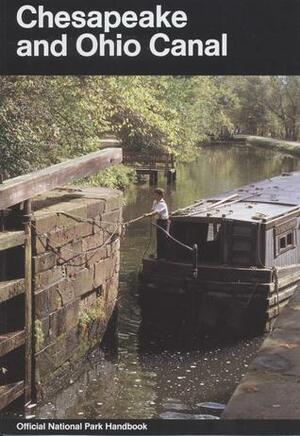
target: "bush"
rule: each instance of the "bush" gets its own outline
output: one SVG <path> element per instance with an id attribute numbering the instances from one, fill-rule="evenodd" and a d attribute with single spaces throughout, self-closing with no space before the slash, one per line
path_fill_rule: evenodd
<path id="1" fill-rule="evenodd" d="M 98 173 L 92 176 L 88 180 L 88 184 L 94 186 L 99 186 L 116 189 L 125 190 L 134 179 L 134 170 L 123 165 L 117 165 L 119 166 L 112 167 Z"/>

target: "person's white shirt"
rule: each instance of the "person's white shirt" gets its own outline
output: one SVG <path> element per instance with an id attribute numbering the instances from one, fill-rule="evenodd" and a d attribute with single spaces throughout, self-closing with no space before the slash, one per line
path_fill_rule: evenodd
<path id="1" fill-rule="evenodd" d="M 156 212 L 158 219 L 164 220 L 168 220 L 169 218 L 168 206 L 167 205 L 164 199 L 159 200 L 161 201 L 154 200 L 152 208 L 152 211 Z"/>

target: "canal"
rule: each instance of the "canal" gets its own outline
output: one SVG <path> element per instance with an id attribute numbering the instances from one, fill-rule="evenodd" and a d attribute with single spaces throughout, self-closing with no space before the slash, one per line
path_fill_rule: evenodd
<path id="1" fill-rule="evenodd" d="M 37 418 L 129 418 L 135 419 L 158 418 L 180 418 L 193 419 L 217 418 L 222 410 L 210 409 L 210 402 L 226 404 L 261 344 L 263 337 L 240 340 L 222 339 L 215 336 L 206 338 L 198 346 L 191 349 L 187 346 L 178 342 L 175 337 L 159 337 L 154 340 L 141 338 L 139 334 L 141 318 L 138 302 L 137 280 L 141 259 L 145 252 L 151 252 L 152 242 L 149 221 L 145 220 L 130 226 L 122 243 L 122 253 L 118 329 L 118 336 L 114 353 L 94 353 L 78 380 L 70 376 L 69 386 L 32 413 Z M 295 159 L 263 150 L 240 147 L 234 148 L 208 148 L 200 151 L 196 160 L 191 163 L 178 165 L 176 186 L 166 187 L 165 179 L 161 176 L 160 185 L 166 189 L 166 198 L 171 210 L 183 207 L 201 198 L 288 171 L 299 169 L 300 165 Z M 124 209 L 124 221 L 130 220 L 150 210 L 152 201 L 152 188 L 145 182 L 131 187 L 126 194 L 126 205 Z"/>

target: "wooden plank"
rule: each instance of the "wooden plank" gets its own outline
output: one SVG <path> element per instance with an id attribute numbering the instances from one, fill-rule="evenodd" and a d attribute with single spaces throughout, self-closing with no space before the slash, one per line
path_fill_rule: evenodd
<path id="1" fill-rule="evenodd" d="M 0 283 L 0 303 L 1 303 L 15 297 L 24 293 L 25 288 L 24 279 L 18 279 L 9 281 L 1 282 Z"/>
<path id="2" fill-rule="evenodd" d="M 138 168 L 140 169 L 136 169 L 136 173 L 140 175 L 150 175 L 154 173 L 163 172 L 166 170 L 164 168 L 160 169 L 154 168 L 156 169 L 150 168 Z"/>
<path id="3" fill-rule="evenodd" d="M 236 296 L 247 297 L 254 294 L 260 297 L 266 298 L 270 293 L 272 285 L 271 283 L 260 283 L 256 285 L 254 282 L 237 282 L 209 280 L 201 280 L 187 279 L 181 276 L 177 277 L 148 273 L 143 273 L 140 278 L 141 282 L 147 284 L 151 283 L 160 287 L 163 293 L 165 286 L 171 286 L 174 288 L 184 288 L 188 291 L 193 290 L 194 292 L 205 293 L 212 291 L 223 292 L 231 296 Z"/>
<path id="4" fill-rule="evenodd" d="M 283 278 L 291 275 L 292 274 L 299 274 L 299 279 L 300 277 L 300 265 L 298 264 L 294 265 L 292 265 L 284 267 L 278 267 L 277 270 L 278 276 L 279 278 Z"/>
<path id="5" fill-rule="evenodd" d="M 283 233 L 286 233 L 287 231 L 296 229 L 297 225 L 297 219 L 295 218 L 292 219 L 286 222 L 275 227 L 275 235 L 277 236 Z"/>
<path id="6" fill-rule="evenodd" d="M 269 307 L 273 306 L 291 297 L 294 293 L 298 285 L 297 284 L 282 290 L 280 290 L 277 295 L 276 291 L 271 297 L 267 298 Z"/>
<path id="7" fill-rule="evenodd" d="M 26 403 L 31 400 L 32 392 L 32 350 L 33 338 L 32 319 L 33 315 L 32 310 L 33 301 L 32 290 L 32 243 L 31 220 L 31 200 L 26 200 L 24 207 L 25 232 L 28 237 L 25 246 L 25 319 L 25 332 L 26 336 L 25 353 L 25 401 Z"/>
<path id="8" fill-rule="evenodd" d="M 295 274 L 291 274 L 288 276 L 283 277 L 285 278 L 281 278 L 278 280 L 278 284 L 279 288 L 282 288 L 292 284 L 298 283 L 300 280 L 300 274 L 298 273 L 293 273 Z M 274 288 L 275 290 L 275 287 Z"/>
<path id="9" fill-rule="evenodd" d="M 198 264 L 198 281 L 208 280 L 223 281 L 231 282 L 235 281 L 268 283 L 272 281 L 272 273 L 271 269 L 256 269 L 241 267 L 230 267 L 221 265 L 211 266 L 213 265 Z M 149 258 L 143 258 L 143 273 L 160 274 L 167 276 L 182 277 L 190 275 L 192 270 L 192 263 L 183 263 L 166 261 L 162 262 Z"/>
<path id="10" fill-rule="evenodd" d="M 6 231 L 8 232 L 1 232 L 0 235 L 0 251 L 3 251 L 12 248 L 20 246 L 24 244 L 26 239 L 26 235 L 24 231 L 10 231 L 12 232 Z"/>
<path id="11" fill-rule="evenodd" d="M 293 208 L 288 212 L 282 214 L 278 216 L 273 218 L 265 223 L 266 229 L 267 230 L 274 227 L 275 225 L 279 225 L 284 224 L 287 220 L 292 218 L 297 217 L 300 215 L 300 210 L 298 205 L 295 209 Z"/>
<path id="12" fill-rule="evenodd" d="M 22 395 L 24 394 L 24 381 L 18 381 L 20 382 L 10 384 L 8 385 L 0 386 L 0 410 L 4 409 L 5 408 L 14 401 Z"/>
<path id="13" fill-rule="evenodd" d="M 93 153 L 58 164 L 29 174 L 5 181 L 0 187 L 0 210 L 5 209 L 38 195 L 75 180 L 92 174 L 98 171 L 122 162 L 122 148 L 108 148 Z"/>
<path id="14" fill-rule="evenodd" d="M 0 335 L 0 357 L 1 357 L 21 346 L 24 345 L 25 341 L 25 331 L 23 330 L 22 330 L 14 332 L 8 333 L 4 335 Z"/>
<path id="15" fill-rule="evenodd" d="M 199 214 L 204 213 L 211 210 L 216 208 L 222 205 L 228 206 L 241 201 L 241 199 L 239 195 L 237 194 L 233 194 L 218 201 L 209 206 L 202 210 L 197 210 L 193 212 L 192 212 L 187 216 L 193 216 Z"/>

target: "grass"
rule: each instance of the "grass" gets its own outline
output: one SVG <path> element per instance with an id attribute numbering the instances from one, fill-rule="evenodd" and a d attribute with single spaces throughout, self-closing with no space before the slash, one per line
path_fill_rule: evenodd
<path id="1" fill-rule="evenodd" d="M 246 143 L 249 145 L 255 146 L 276 151 L 289 154 L 296 157 L 300 157 L 300 142 L 295 142 L 275 139 L 256 136 L 246 136 Z"/>

